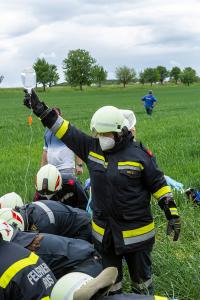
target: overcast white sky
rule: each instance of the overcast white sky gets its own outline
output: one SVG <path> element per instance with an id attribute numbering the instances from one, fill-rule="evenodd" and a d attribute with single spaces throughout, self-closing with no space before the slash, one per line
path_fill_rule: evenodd
<path id="1" fill-rule="evenodd" d="M 88 50 L 91 54 L 109 73 L 109 78 L 114 78 L 115 68 L 124 65 L 135 68 L 138 72 L 147 67 L 153 67 L 159 65 L 163 65 L 170 69 L 175 65 L 182 67 L 192 66 L 200 74 L 200 0 L 125 0 L 26 0 L 0 0 L 0 75 L 2 74 L 6 77 L 0 86 L 21 86 L 20 73 L 25 67 L 31 66 L 38 57 L 43 57 L 50 63 L 57 65 L 62 79 L 63 79 L 62 62 L 67 55 L 69 50 L 80 48 Z"/>

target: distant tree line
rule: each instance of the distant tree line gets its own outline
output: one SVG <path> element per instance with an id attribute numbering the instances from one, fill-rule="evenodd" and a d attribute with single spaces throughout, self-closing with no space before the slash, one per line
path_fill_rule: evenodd
<path id="1" fill-rule="evenodd" d="M 89 52 L 83 49 L 77 49 L 75 50 L 71 50 L 63 61 L 63 68 L 65 79 L 67 84 L 73 87 L 79 87 L 81 91 L 84 86 L 94 84 L 100 87 L 107 79 L 107 71 L 101 66 L 97 64 L 96 59 L 91 56 Z M 191 84 L 199 80 L 195 70 L 190 67 L 187 67 L 182 70 L 176 66 L 169 70 L 168 70 L 163 66 L 158 66 L 154 68 L 146 68 L 137 75 L 135 70 L 126 66 L 116 67 L 115 73 L 118 83 L 122 84 L 124 89 L 128 83 L 138 82 L 142 84 L 148 83 L 152 84 L 157 83 L 164 84 L 165 81 L 171 81 L 177 84 L 181 82 L 189 86 Z M 38 58 L 32 67 L 36 70 L 37 79 L 37 83 L 42 84 L 44 91 L 47 85 L 50 87 L 57 84 L 59 77 L 57 66 L 49 63 L 43 58 Z"/>

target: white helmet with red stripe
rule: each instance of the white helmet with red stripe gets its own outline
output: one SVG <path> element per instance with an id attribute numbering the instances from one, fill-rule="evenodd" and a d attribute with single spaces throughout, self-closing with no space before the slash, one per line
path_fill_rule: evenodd
<path id="1" fill-rule="evenodd" d="M 0 219 L 5 221 L 10 225 L 11 225 L 16 228 L 21 229 L 19 230 L 24 231 L 24 221 L 21 215 L 21 214 L 10 208 L 4 208 L 0 209 Z"/>
<path id="2" fill-rule="evenodd" d="M 36 176 L 36 190 L 37 190 L 39 194 L 49 196 L 53 195 L 53 194 L 61 189 L 62 185 L 62 178 L 60 173 L 56 167 L 50 164 L 46 164 L 48 165 L 43 166 L 38 172 Z"/>
<path id="3" fill-rule="evenodd" d="M 11 241 L 13 234 L 14 230 L 12 226 L 10 226 L 5 220 L 1 220 L 0 218 L 0 236 L 1 236 L 3 240 L 7 241 Z"/>

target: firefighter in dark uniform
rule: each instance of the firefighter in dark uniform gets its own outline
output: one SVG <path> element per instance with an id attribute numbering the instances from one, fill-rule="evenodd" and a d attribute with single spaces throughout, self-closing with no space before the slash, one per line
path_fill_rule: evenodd
<path id="1" fill-rule="evenodd" d="M 48 164 L 42 167 L 41 167 L 36 176 L 36 192 L 34 198 L 35 201 L 40 200 L 44 200 L 48 199 L 50 200 L 59 201 L 67 205 L 85 210 L 88 202 L 88 198 L 83 188 L 76 178 L 71 176 L 66 177 L 64 184 L 61 174 L 57 168 L 54 165 Z"/>
<path id="2" fill-rule="evenodd" d="M 19 230 L 15 230 L 12 237 L 11 241 L 20 245 L 30 250 L 35 252 L 49 267 L 52 271 L 57 279 L 61 278 L 65 274 L 76 271 L 85 273 L 95 278 L 102 270 L 102 266 L 100 257 L 93 245 L 86 241 L 78 239 L 74 239 L 61 236 L 43 233 L 41 234 L 30 232 L 23 232 Z"/>
<path id="3" fill-rule="evenodd" d="M 73 238 L 77 238 L 89 241 L 91 240 L 91 224 L 90 215 L 86 212 L 77 208 L 73 208 L 65 205 L 59 202 L 50 200 L 43 200 L 39 201 L 24 205 L 24 206 L 16 208 L 16 211 L 20 213 L 23 218 L 25 225 L 25 230 L 37 231 L 41 232 L 54 234 Z"/>
<path id="4" fill-rule="evenodd" d="M 39 256 L 32 252 L 14 243 L 8 241 L 4 241 L 0 232 L 0 300 L 50 300 L 50 295 L 53 287 L 56 282 L 56 280 L 52 272 L 46 264 L 42 260 Z M 8 234 L 8 230 L 4 229 L 7 230 L 6 237 Z M 0 231 L 3 229 L 1 227 Z"/>
<path id="5" fill-rule="evenodd" d="M 151 253 L 155 238 L 155 229 L 150 204 L 151 194 L 157 199 L 159 205 L 164 211 L 168 221 L 167 233 L 169 234 L 174 231 L 174 240 L 178 239 L 180 231 L 180 220 L 175 203 L 173 199 L 170 187 L 167 185 L 163 173 L 158 168 L 152 154 L 134 140 L 132 134 L 127 128 L 127 121 L 120 110 L 115 107 L 107 106 L 100 108 L 93 116 L 91 122 L 91 130 L 97 134 L 95 138 L 87 135 L 77 129 L 67 121 L 62 118 L 57 116 L 56 112 L 49 108 L 42 102 L 38 98 L 33 90 L 31 95 L 26 93 L 24 101 L 25 105 L 30 108 L 30 103 L 34 112 L 41 120 L 44 126 L 46 126 L 86 163 L 90 174 L 93 199 L 92 207 L 93 209 L 93 218 L 92 225 L 94 242 L 96 247 L 101 253 L 103 260 L 103 267 L 116 266 L 119 272 L 117 283 L 113 287 L 113 292 L 117 293 L 121 291 L 122 271 L 122 257 L 126 259 L 133 287 L 133 291 L 143 294 L 153 292 L 152 286 L 151 269 Z"/>

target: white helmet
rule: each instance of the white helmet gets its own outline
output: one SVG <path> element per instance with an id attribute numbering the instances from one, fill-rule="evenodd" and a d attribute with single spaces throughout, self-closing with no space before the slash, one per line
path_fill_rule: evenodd
<path id="1" fill-rule="evenodd" d="M 118 268 L 110 267 L 104 270 L 95 278 L 83 273 L 79 272 L 74 272 L 67 274 L 60 279 L 58 281 L 55 285 L 52 291 L 51 296 L 51 300 L 88 300 L 92 298 L 98 291 L 102 291 L 103 296 L 111 287 L 115 282 L 118 274 L 117 269 Z"/>
<path id="2" fill-rule="evenodd" d="M 21 230 L 22 231 L 24 231 L 24 221 L 20 213 L 17 212 L 10 208 L 3 208 L 1 209 L 0 210 L 0 219 L 5 220 L 8 224 L 13 226 Z"/>
<path id="3" fill-rule="evenodd" d="M 0 218 L 0 234 L 3 240 L 7 241 L 11 241 L 13 234 L 14 230 L 5 220 L 1 220 Z"/>
<path id="4" fill-rule="evenodd" d="M 125 118 L 127 119 L 128 123 L 128 130 L 130 131 L 136 124 L 136 117 L 133 111 L 129 110 L 120 110 Z"/>
<path id="5" fill-rule="evenodd" d="M 1 197 L 0 198 L 0 208 L 15 208 L 16 206 L 20 207 L 23 206 L 23 202 L 21 197 L 17 194 L 15 192 L 11 192 L 6 194 Z"/>
<path id="6" fill-rule="evenodd" d="M 98 133 L 113 132 L 121 132 L 124 126 L 128 127 L 128 122 L 122 113 L 121 110 L 113 106 L 104 106 L 102 107 L 96 111 L 92 117 L 90 125 L 90 130 Z"/>
<path id="7" fill-rule="evenodd" d="M 50 164 L 48 164 L 42 167 L 41 167 L 36 176 L 36 189 L 38 192 L 39 193 L 43 195 L 52 195 L 57 191 L 61 189 L 62 185 L 62 178 L 60 173 L 56 167 Z"/>
<path id="8" fill-rule="evenodd" d="M 70 273 L 65 275 L 61 278 L 58 280 L 53 289 L 51 295 L 51 300 L 62 300 L 66 299 L 69 300 L 73 300 L 73 296 L 75 291 L 79 289 L 82 285 L 86 283 L 90 280 L 94 278 L 84 273 L 78 272 L 72 272 Z"/>

